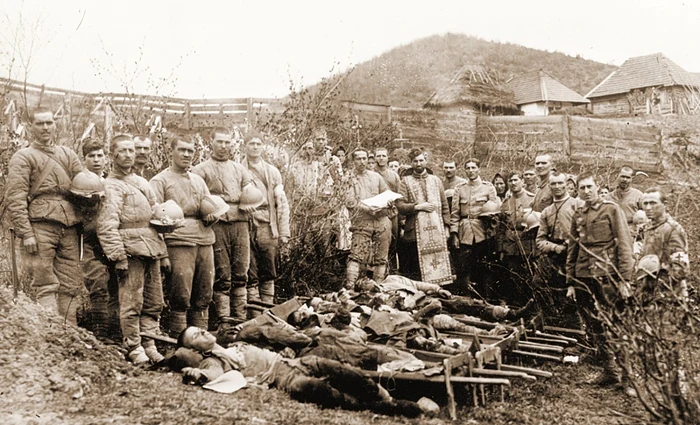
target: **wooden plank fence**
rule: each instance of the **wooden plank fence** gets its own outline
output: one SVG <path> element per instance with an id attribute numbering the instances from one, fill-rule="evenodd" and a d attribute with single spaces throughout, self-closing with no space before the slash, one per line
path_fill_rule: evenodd
<path id="1" fill-rule="evenodd" d="M 481 116 L 421 109 L 405 109 L 384 106 L 383 115 L 391 117 L 391 121 L 401 131 L 402 147 L 421 146 L 454 157 L 454 152 L 459 152 L 498 162 L 517 159 L 533 159 L 537 154 L 550 153 L 557 164 L 615 166 L 629 165 L 638 170 L 657 173 L 662 171 L 662 138 L 661 129 L 649 124 L 628 122 L 620 120 L 557 115 L 543 116 Z M 344 105 L 361 117 L 376 123 L 376 109 L 369 115 L 361 104 L 355 102 Z"/>

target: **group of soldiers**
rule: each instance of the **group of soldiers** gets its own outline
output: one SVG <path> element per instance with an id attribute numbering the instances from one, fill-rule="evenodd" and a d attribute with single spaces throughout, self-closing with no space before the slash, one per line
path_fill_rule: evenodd
<path id="1" fill-rule="evenodd" d="M 209 159 L 192 167 L 195 154 L 195 141 L 185 135 L 174 137 L 170 144 L 170 166 L 156 175 L 148 166 L 153 142 L 148 136 L 116 135 L 110 142 L 108 154 L 103 143 L 89 140 L 82 146 L 83 162 L 71 148 L 55 144 L 56 127 L 51 110 L 41 107 L 33 111 L 31 129 L 33 139 L 30 145 L 14 154 L 9 163 L 5 199 L 15 235 L 22 240 L 24 265 L 32 277 L 31 288 L 40 304 L 75 324 L 79 296 L 83 283 L 89 291 L 93 329 L 97 337 L 106 340 L 120 334 L 130 360 L 137 364 L 163 360 L 152 339 L 142 338 L 141 333 L 159 334 L 161 313 L 167 299 L 170 310 L 166 327 L 171 335 L 177 336 L 189 325 L 208 328 L 210 307 L 219 322 L 234 316 L 245 320 L 245 306 L 250 298 L 272 303 L 274 296 L 277 249 L 289 239 L 289 210 L 279 170 L 262 159 L 263 136 L 252 131 L 244 138 L 245 158 L 241 163 L 230 160 L 233 142 L 232 132 L 221 127 L 213 130 Z M 105 178 L 107 153 L 111 161 L 111 169 Z"/>
<path id="2" fill-rule="evenodd" d="M 648 297 L 650 293 L 671 288 L 680 297 L 687 297 L 686 274 L 689 266 L 686 232 L 666 210 L 666 195 L 660 187 L 651 187 L 642 192 L 631 185 L 636 172 L 627 165 L 621 168 L 617 177 L 617 187 L 606 196 L 602 195 L 597 177 L 587 172 L 573 176 L 555 171 L 550 155 L 537 155 L 533 168 L 508 173 L 505 180 L 507 190 L 500 193 L 492 183 L 480 177 L 480 160 L 471 157 L 464 164 L 466 179 L 457 176 L 455 162 L 443 162 L 444 180 L 428 172 L 425 152 L 416 149 L 410 152 L 411 168 L 400 177 L 386 167 L 376 152 L 377 165 L 374 172 L 367 170 L 367 152 L 359 149 L 353 154 L 354 168 L 348 206 L 352 223 L 352 247 L 347 270 L 347 286 L 351 287 L 357 277 L 358 263 L 370 266 L 378 283 L 385 275 L 392 235 L 397 235 L 398 267 L 402 275 L 422 280 L 417 239 L 427 228 L 416 227 L 417 214 L 437 212 L 456 277 L 453 283 L 443 282 L 452 293 L 474 296 L 517 305 L 533 302 L 566 327 L 581 328 L 584 324 L 598 350 L 604 371 L 596 382 L 601 385 L 620 385 L 623 379 L 598 314 L 599 306 L 621 309 L 630 296 Z M 383 208 L 369 207 L 361 201 L 397 184 L 401 198 Z M 398 209 L 399 220 L 391 224 L 392 208 Z M 405 224 L 397 233 L 395 227 L 397 222 Z"/>
<path id="3" fill-rule="evenodd" d="M 542 308 L 552 304 L 570 326 L 581 326 L 575 320 L 581 313 L 605 360 L 602 385 L 621 381 L 596 311 L 598 305 L 624 300 L 642 285 L 634 278 L 663 279 L 683 291 L 688 263 L 685 230 L 666 212 L 666 196 L 659 187 L 642 192 L 630 186 L 635 171 L 623 166 L 608 201 L 601 196 L 596 176 L 585 172 L 576 177 L 554 171 L 550 155 L 538 155 L 532 168 L 496 176 L 494 184 L 480 177 L 480 160 L 470 157 L 463 165 L 466 178 L 457 176 L 458 163 L 444 161 L 442 179 L 428 169 L 426 153 L 414 148 L 403 171 L 385 148 L 355 149 L 347 160 L 342 147 L 332 153 L 325 131 L 318 131 L 298 150 L 300 159 L 287 167 L 284 182 L 279 169 L 264 159 L 264 136 L 251 130 L 242 141 L 243 160 L 232 161 L 233 135 L 227 128 L 213 129 L 208 159 L 194 166 L 195 142 L 186 134 L 170 139 L 170 166 L 155 175 L 148 165 L 153 146 L 149 136 L 118 135 L 110 141 L 108 153 L 101 142 L 87 141 L 82 148 L 82 161 L 72 149 L 55 144 L 56 127 L 51 110 L 39 107 L 32 114 L 30 146 L 15 153 L 9 164 L 5 200 L 15 233 L 22 241 L 25 268 L 33 274 L 31 286 L 39 303 L 75 324 L 78 294 L 84 284 L 90 292 L 92 326 L 97 336 L 106 340 L 114 335 L 114 322 L 132 363 L 159 362 L 163 357 L 143 332 L 157 334 L 166 299 L 169 307 L 167 331 L 176 337 L 189 326 L 210 329 L 210 311 L 214 323 L 246 319 L 245 305 L 251 300 L 274 301 L 278 249 L 294 235 L 302 245 L 308 236 L 322 234 L 325 242 L 349 251 L 344 286 L 352 289 L 364 271 L 370 271 L 378 285 L 393 270 L 414 280 L 447 285 L 450 292 L 521 305 L 535 298 Z M 383 204 L 366 202 L 388 190 L 402 196 Z M 443 277 L 434 278 L 425 271 L 430 262 Z M 108 155 L 112 168 L 105 177 Z"/>

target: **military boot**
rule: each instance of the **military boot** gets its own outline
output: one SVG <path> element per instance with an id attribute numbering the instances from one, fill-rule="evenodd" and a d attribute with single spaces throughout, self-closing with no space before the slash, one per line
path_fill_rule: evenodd
<path id="1" fill-rule="evenodd" d="M 256 301 L 262 301 L 260 296 L 259 287 L 257 284 L 250 285 L 249 283 L 246 288 L 247 292 L 247 302 Z"/>
<path id="2" fill-rule="evenodd" d="M 245 306 L 247 302 L 247 287 L 233 287 L 231 290 L 231 313 L 232 317 L 238 320 L 242 321 L 246 321 L 247 319 L 246 307 Z"/>
<path id="3" fill-rule="evenodd" d="M 169 327 L 168 331 L 169 335 L 173 338 L 178 338 L 181 333 L 187 328 L 187 312 L 181 312 L 171 311 L 169 319 Z"/>
<path id="4" fill-rule="evenodd" d="M 266 303 L 270 304 L 274 304 L 275 286 L 275 280 L 269 280 L 260 282 L 259 288 L 261 300 Z"/>
<path id="5" fill-rule="evenodd" d="M 194 326 L 204 330 L 208 330 L 209 321 L 208 318 L 209 311 L 206 309 L 204 310 L 190 310 L 188 313 L 189 318 L 188 325 Z"/>
<path id="6" fill-rule="evenodd" d="M 46 310 L 58 314 L 57 297 L 55 293 L 51 293 L 37 298 L 37 302 Z"/>
<path id="7" fill-rule="evenodd" d="M 230 298 L 228 294 L 222 292 L 214 291 L 213 296 L 214 312 L 216 316 L 217 321 L 223 318 L 230 317 Z"/>
<path id="8" fill-rule="evenodd" d="M 385 265 L 378 265 L 374 267 L 374 279 L 376 283 L 381 284 L 384 280 L 386 277 L 387 270 L 387 266 Z"/>

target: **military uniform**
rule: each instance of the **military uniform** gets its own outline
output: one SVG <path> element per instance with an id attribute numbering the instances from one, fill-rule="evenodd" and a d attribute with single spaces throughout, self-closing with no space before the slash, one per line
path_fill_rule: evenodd
<path id="1" fill-rule="evenodd" d="M 263 194 L 263 203 L 252 214 L 252 228 L 250 236 L 250 265 L 248 275 L 248 282 L 249 294 L 254 294 L 257 290 L 263 302 L 274 303 L 274 284 L 277 277 L 276 264 L 279 242 L 280 237 L 290 238 L 289 206 L 284 189 L 280 172 L 277 168 L 261 159 L 259 163 L 252 163 L 246 160 L 242 164 L 248 169 L 255 185 Z"/>
<path id="2" fill-rule="evenodd" d="M 610 193 L 610 200 L 616 203 L 620 207 L 624 214 L 629 227 L 631 236 L 634 241 L 638 233 L 637 225 L 633 223 L 633 219 L 634 215 L 637 211 L 642 209 L 642 205 L 641 200 L 643 195 L 641 191 L 632 187 L 628 187 L 624 192 L 619 187 Z"/>
<path id="3" fill-rule="evenodd" d="M 687 289 L 685 279 L 688 273 L 689 265 L 687 235 L 682 226 L 667 214 L 657 223 L 650 223 L 646 225 L 643 232 L 644 236 L 640 258 L 649 255 L 656 255 L 659 259 L 660 269 L 657 279 L 667 279 L 678 296 L 687 296 Z M 646 279 L 646 293 L 655 292 L 661 289 L 660 285 L 652 279 Z"/>
<path id="4" fill-rule="evenodd" d="M 208 311 L 212 298 L 215 271 L 214 252 L 215 235 L 210 227 L 206 227 L 200 217 L 200 208 L 203 196 L 211 194 L 204 180 L 199 175 L 188 172 L 181 173 L 168 168 L 154 177 L 150 182 L 156 194 L 157 202 L 162 203 L 168 200 L 173 200 L 180 206 L 185 216 L 184 226 L 171 233 L 164 234 L 172 269 L 170 277 L 170 293 L 169 298 L 170 316 L 169 330 L 172 336 L 176 336 L 189 325 L 208 328 Z"/>
<path id="5" fill-rule="evenodd" d="M 455 187 L 450 223 L 450 234 L 456 233 L 460 243 L 460 247 L 455 257 L 458 291 L 466 292 L 466 286 L 470 284 L 472 276 L 480 276 L 476 288 L 483 297 L 488 297 L 493 290 L 490 268 L 486 262 L 490 248 L 487 239 L 493 235 L 487 233 L 490 229 L 491 217 L 480 217 L 483 205 L 488 201 L 492 201 L 501 206 L 493 184 L 478 177 L 474 180 L 469 180 Z"/>
<path id="6" fill-rule="evenodd" d="M 533 200 L 532 209 L 537 212 L 542 212 L 545 208 L 553 203 L 553 197 L 549 183 L 548 178 L 539 183 Z"/>
<path id="7" fill-rule="evenodd" d="M 375 172 L 367 170 L 362 173 L 356 173 L 351 177 L 347 197 L 346 205 L 350 214 L 352 237 L 350 256 L 347 268 L 347 287 L 352 287 L 359 274 L 359 266 L 363 265 L 374 269 L 375 280 L 382 281 L 385 277 L 391 233 L 391 222 L 388 217 L 389 209 L 387 208 L 375 215 L 370 212 L 370 208 L 364 205 L 361 201 L 377 195 L 387 190 L 387 185 L 381 175 Z"/>
<path id="8" fill-rule="evenodd" d="M 523 189 L 517 195 L 512 193 L 506 198 L 501 206 L 501 212 L 499 219 L 497 237 L 498 242 L 496 253 L 501 255 L 501 264 L 504 268 L 503 273 L 499 273 L 499 291 L 502 299 L 505 299 L 508 304 L 523 304 L 532 296 L 529 285 L 531 275 L 528 263 L 534 256 L 534 230 L 521 229 L 525 216 L 525 210 L 530 209 L 535 195 Z"/>
<path id="9" fill-rule="evenodd" d="M 152 215 L 152 208 L 156 203 L 156 194 L 145 179 L 133 173 L 126 175 L 116 166 L 105 181 L 105 199 L 99 213 L 97 232 L 101 245 L 108 259 L 114 263 L 128 260 L 128 273 L 118 277 L 119 291 L 119 314 L 123 340 L 128 351 L 132 351 L 142 345 L 140 332 L 156 333 L 159 329 L 159 322 L 164 303 L 160 264 L 161 259 L 168 257 L 167 249 L 161 237 L 149 223 Z M 154 346 L 153 340 L 146 340 L 143 347 Z"/>
<path id="10" fill-rule="evenodd" d="M 55 311 L 75 324 L 75 308 L 78 303 L 73 298 L 79 293 L 82 286 L 82 274 L 79 258 L 78 226 L 81 222 L 77 210 L 67 197 L 73 177 L 83 169 L 78 157 L 70 148 L 64 146 L 46 145 L 34 141 L 29 147 L 17 151 L 10 160 L 7 172 L 6 193 L 7 211 L 14 227 L 15 235 L 24 240 L 32 237 L 36 239 L 37 252 L 32 254 L 22 251 L 26 269 L 31 272 L 30 288 L 35 292 L 38 302 L 48 309 Z"/>
<path id="11" fill-rule="evenodd" d="M 559 321 L 561 326 L 576 328 L 581 326 L 576 306 L 566 295 L 566 260 L 569 243 L 572 219 L 576 208 L 583 203 L 567 194 L 562 200 L 553 200 L 553 204 L 544 209 L 540 217 L 540 226 L 537 233 L 536 240 L 537 251 L 536 270 L 533 276 L 533 287 L 545 297 L 538 300 L 541 308 L 552 318 Z M 558 254 L 556 250 L 563 250 Z"/>
<path id="12" fill-rule="evenodd" d="M 568 250 L 566 267 L 568 284 L 576 286 L 576 297 L 579 308 L 587 322 L 588 328 L 598 346 L 603 362 L 604 374 L 615 380 L 620 381 L 620 371 L 616 364 L 614 354 L 606 339 L 603 324 L 598 318 L 596 303 L 609 308 L 620 305 L 619 286 L 628 283 L 633 274 L 633 264 L 632 243 L 629 230 L 623 212 L 615 203 L 598 199 L 593 205 L 586 204 L 578 208 L 572 217 L 570 246 Z M 583 282 L 587 287 L 582 287 L 576 282 Z"/>

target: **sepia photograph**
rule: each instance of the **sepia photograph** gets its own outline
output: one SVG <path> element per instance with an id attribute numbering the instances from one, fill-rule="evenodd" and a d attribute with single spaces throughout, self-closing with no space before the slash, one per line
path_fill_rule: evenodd
<path id="1" fill-rule="evenodd" d="M 0 11 L 0 425 L 194 424 L 313 425 L 378 424 L 569 425 L 700 424 L 700 273 L 693 272 L 700 251 L 700 3 L 681 0 L 501 1 L 280 1 L 175 1 L 3 0 Z"/>

